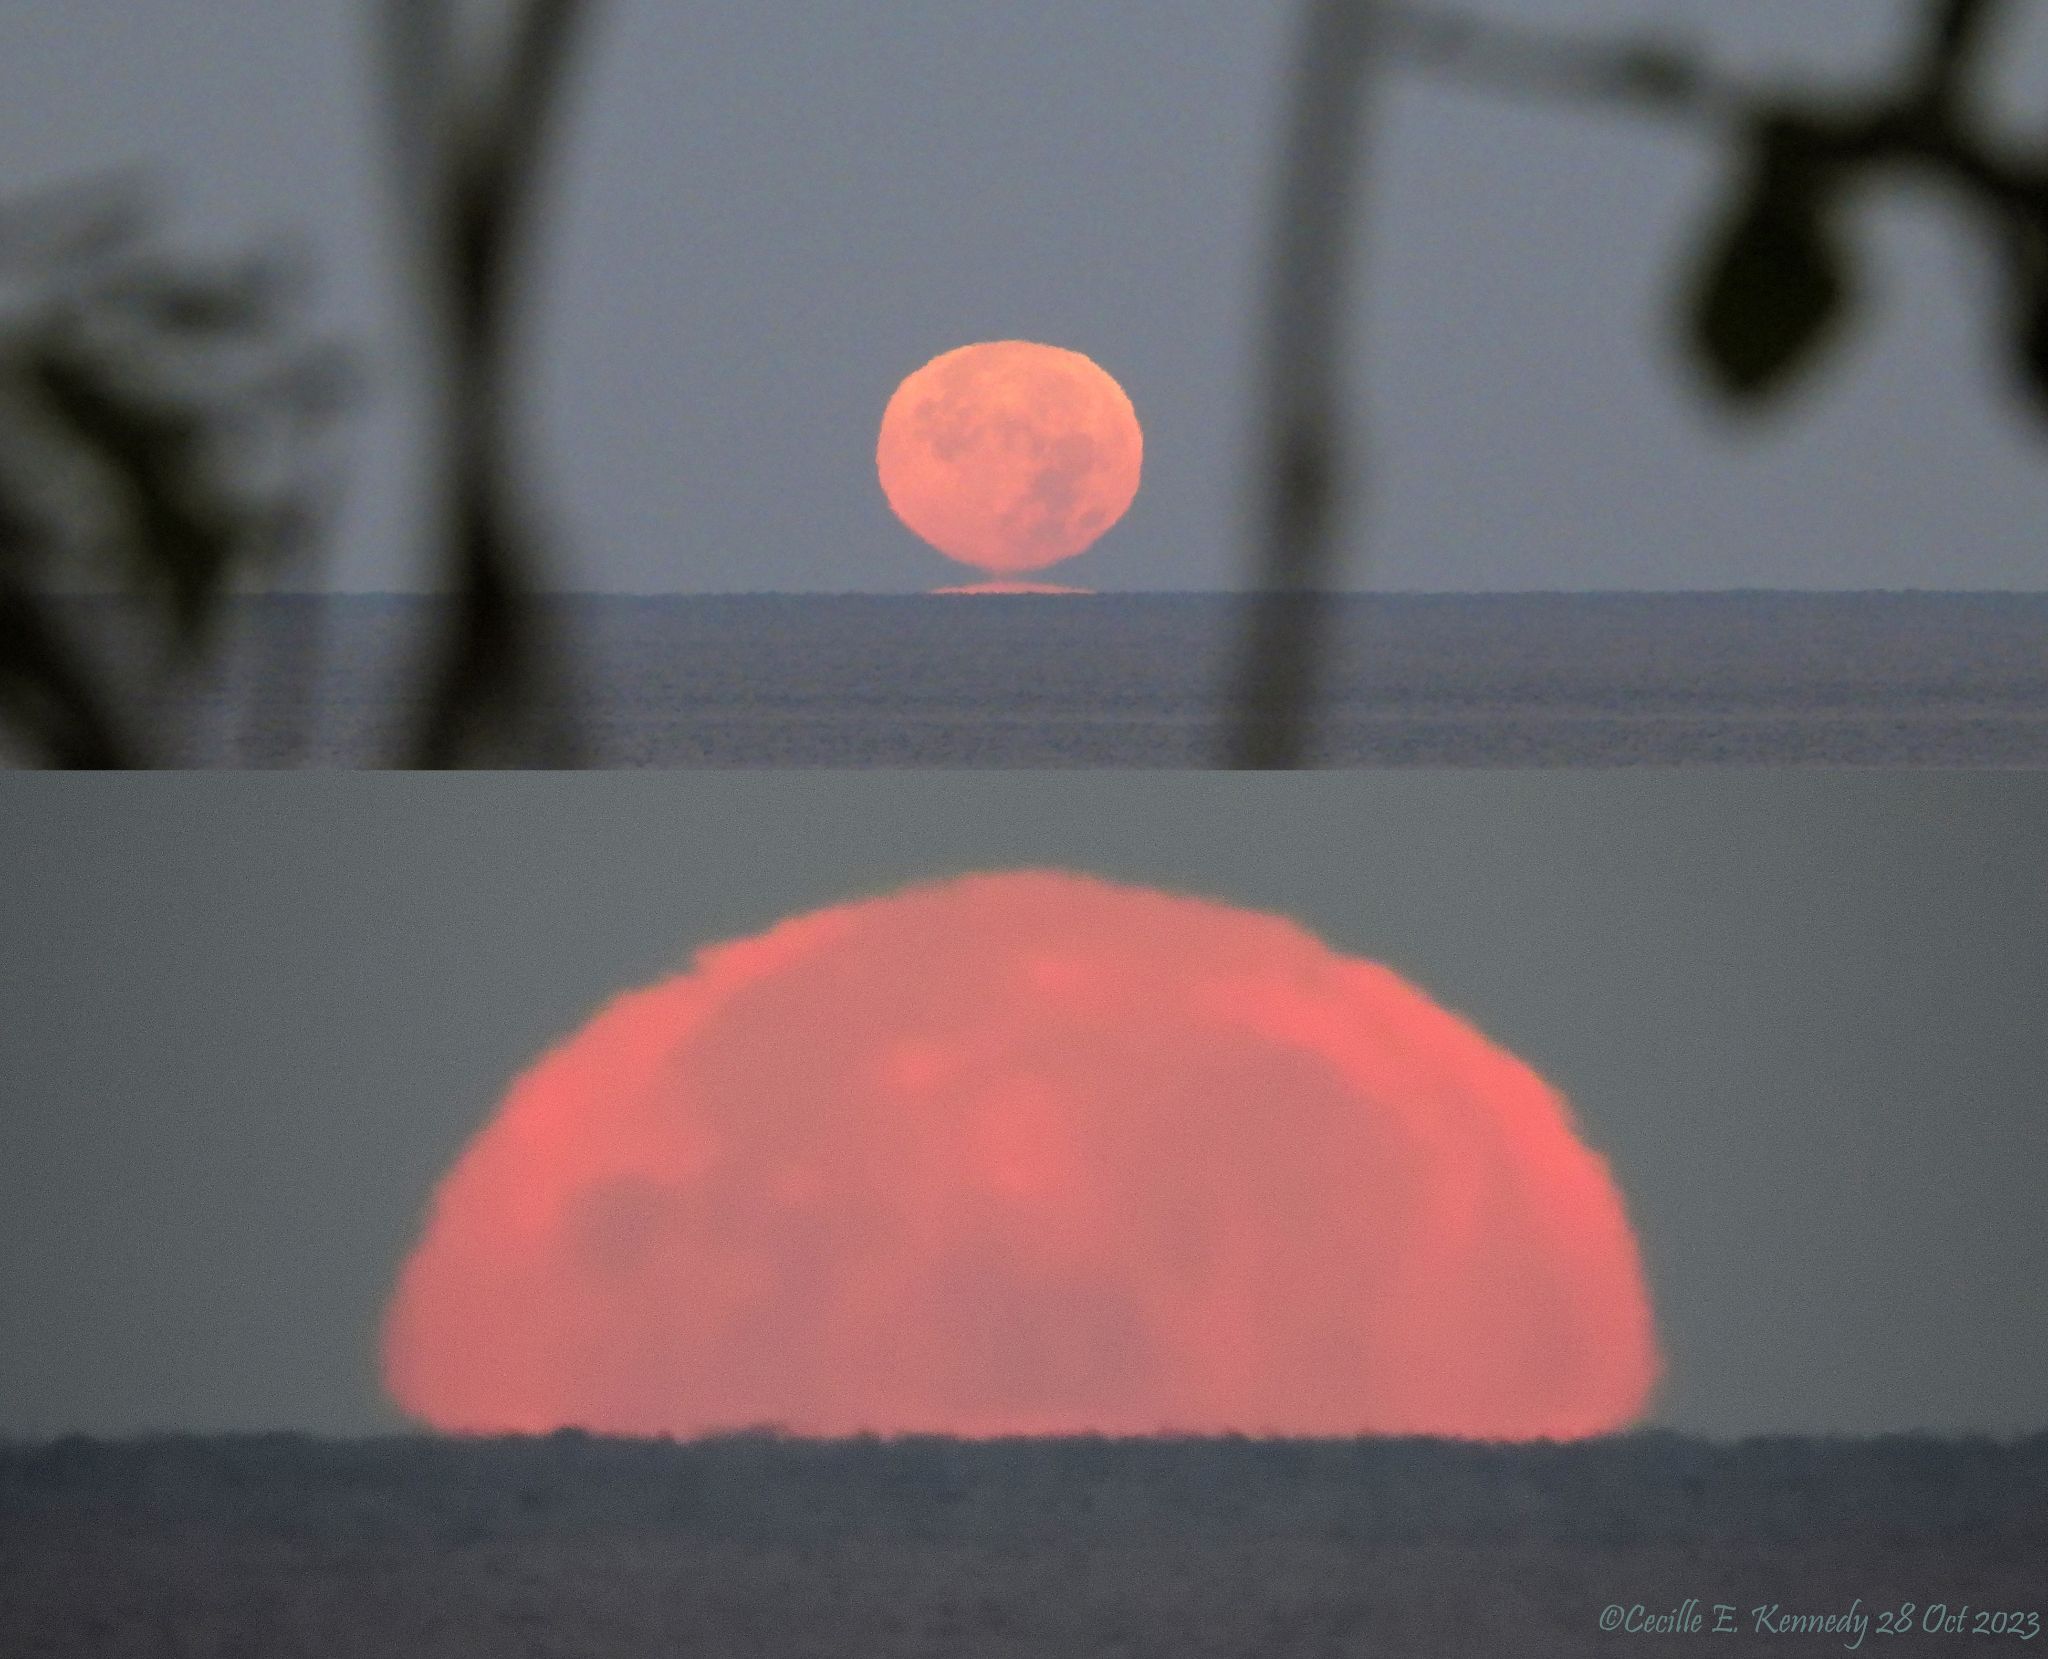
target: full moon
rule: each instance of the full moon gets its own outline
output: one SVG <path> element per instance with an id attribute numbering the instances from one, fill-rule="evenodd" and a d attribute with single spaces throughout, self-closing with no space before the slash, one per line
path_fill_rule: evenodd
<path id="1" fill-rule="evenodd" d="M 1660 1363 L 1635 1235 L 1606 1162 L 1582 1141 L 1569 1105 L 1535 1071 L 1385 967 L 1339 954 L 1291 921 L 1210 901 L 1048 870 L 966 876 L 808 914 L 700 954 L 687 972 L 618 998 L 521 1077 L 442 1182 L 386 1311 L 382 1359 L 388 1393 L 413 1419 L 455 1433 L 590 1431 L 677 1436 L 772 1423 L 800 1433 L 1441 1435 L 1504 1440 L 1585 1436 L 1624 1427 L 1644 1411 Z"/>
<path id="2" fill-rule="evenodd" d="M 1144 438 L 1132 403 L 1116 380 L 1082 353 L 1028 341 L 1000 341 L 963 346 L 931 361 L 904 380 L 884 410 L 876 455 L 881 487 L 892 509 L 910 529 L 941 552 L 960 562 L 1000 576 L 1042 569 L 1085 551 L 1125 514 L 1139 489 Z"/>

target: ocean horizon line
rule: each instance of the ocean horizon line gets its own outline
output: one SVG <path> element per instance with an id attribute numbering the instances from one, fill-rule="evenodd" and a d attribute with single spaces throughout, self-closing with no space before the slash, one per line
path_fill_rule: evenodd
<path id="1" fill-rule="evenodd" d="M 1314 590 L 1329 602 L 1361 600 L 1451 602 L 1663 600 L 1888 600 L 1907 599 L 2048 601 L 2048 588 L 1813 588 L 1733 587 L 1726 588 L 1334 589 Z M 676 602 L 710 600 L 804 600 L 821 599 L 912 600 L 968 596 L 995 599 L 1055 598 L 1244 601 L 1270 589 L 1065 589 L 1057 591 L 1010 592 L 955 588 L 910 590 L 800 589 L 718 589 L 655 591 L 588 589 L 532 590 L 526 597 L 543 602 Z M 444 589 L 253 589 L 228 595 L 228 602 L 341 600 L 391 603 L 452 599 L 459 595 Z M 51 595 L 63 602 L 150 604 L 154 601 L 125 593 L 84 589 Z"/>

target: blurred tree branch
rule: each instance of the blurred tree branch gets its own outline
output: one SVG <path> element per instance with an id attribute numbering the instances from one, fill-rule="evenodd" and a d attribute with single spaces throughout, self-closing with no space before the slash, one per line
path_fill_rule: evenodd
<path id="1" fill-rule="evenodd" d="M 502 61 L 465 69 L 453 0 L 383 0 L 396 172 L 436 351 L 440 440 L 445 455 L 440 560 L 455 584 L 452 609 L 432 657 L 413 763 L 434 769 L 515 756 L 555 764 L 572 764 L 576 750 L 565 699 L 551 699 L 558 670 L 530 596 L 537 559 L 531 519 L 514 464 L 515 318 L 534 227 L 541 172 L 578 40 L 593 8 L 590 0 L 508 0 Z"/>
<path id="2" fill-rule="evenodd" d="M 91 184 L 55 191 L 0 213 L 0 272 L 28 290 L 18 314 L 0 324 L 0 710 L 40 760 L 66 767 L 144 766 L 160 759 L 122 694 L 120 666 L 134 683 L 138 664 L 110 662 L 108 641 L 86 639 L 57 595 L 119 584 L 142 631 L 123 640 L 152 645 L 159 674 L 197 663 L 211 643 L 219 611 L 236 585 L 284 567 L 309 544 L 323 491 L 318 444 L 341 400 L 338 355 L 291 336 L 295 282 L 275 259 L 211 269 L 151 251 L 142 194 L 132 183 L 113 190 Z"/>
<path id="3" fill-rule="evenodd" d="M 1317 594 L 1331 573 L 1339 479 L 1355 477 L 1360 465 L 1345 443 L 1339 335 L 1350 295 L 1346 258 L 1351 237 L 1350 210 L 1360 169 L 1355 158 L 1382 17 L 1378 0 L 1312 0 L 1298 68 L 1298 91 L 1285 153 L 1264 325 L 1266 374 L 1262 480 L 1265 545 L 1262 591 L 1253 596 L 1234 706 L 1239 713 L 1233 764 L 1251 769 L 1297 766 L 1302 758 L 1322 614 Z"/>
<path id="4" fill-rule="evenodd" d="M 151 765 L 163 759 L 121 702 L 134 663 L 97 661 L 61 594 L 118 573 L 124 593 L 154 608 L 171 659 L 198 661 L 236 585 L 304 547 L 318 513 L 309 477 L 295 472 L 328 409 L 333 358 L 289 360 L 252 379 L 234 364 L 278 329 L 282 291 L 275 266 L 203 272 L 144 253 L 144 193 L 131 186 L 113 194 L 91 187 L 61 190 L 0 215 L 0 278 L 21 265 L 46 290 L 19 326 L 0 321 L 0 714 L 46 762 L 99 766 Z M 378 0 L 393 157 L 433 386 L 435 565 L 451 596 L 427 659 L 411 760 L 436 767 L 514 760 L 568 765 L 576 757 L 571 710 L 533 593 L 542 558 L 515 448 L 521 314 L 549 143 L 594 0 L 495 0 L 497 29 L 481 44 L 459 27 L 462 0 Z M 253 455 L 281 463 L 285 487 L 258 487 L 237 473 Z M 311 667 L 295 659 L 272 665 L 280 705 Z"/>
<path id="5" fill-rule="evenodd" d="M 56 624 L 42 595 L 13 573 L 27 546 L 26 529 L 9 517 L 0 516 L 0 717 L 19 732 L 33 753 L 52 767 L 68 769 L 118 769 L 140 764 L 141 748 L 127 732 L 78 654 Z"/>
<path id="6" fill-rule="evenodd" d="M 1355 127 L 1366 84 L 1398 67 L 1415 67 L 1498 92 L 1614 107 L 1698 124 L 1736 150 L 1738 177 L 1686 299 L 1687 346 L 1709 385 L 1737 413 L 1760 409 L 1809 371 L 1840 332 L 1859 290 L 1851 257 L 1837 235 L 1842 200 L 1852 185 L 1877 172 L 1906 171 L 1950 189 L 1975 210 L 2008 277 L 2007 321 L 2015 379 L 2039 416 L 2048 417 L 2048 154 L 2006 152 L 1973 121 L 1974 76 L 2008 0 L 1929 0 L 1906 74 L 1898 83 L 1849 100 L 1828 100 L 1745 86 L 1663 39 L 1593 40 L 1397 0 L 1315 0 L 1310 7 L 1268 280 L 1266 429 L 1262 440 L 1260 586 L 1248 608 L 1230 763 L 1250 767 L 1299 766 L 1305 757 L 1321 635 L 1321 588 L 1333 573 L 1338 493 L 1333 468 L 1354 479 L 1360 466 L 1341 449 L 1340 333 L 1353 298 L 1342 283 Z"/>

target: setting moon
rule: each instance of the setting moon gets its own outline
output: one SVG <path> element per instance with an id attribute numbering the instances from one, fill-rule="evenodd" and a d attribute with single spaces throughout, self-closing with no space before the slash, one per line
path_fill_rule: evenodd
<path id="1" fill-rule="evenodd" d="M 876 454 L 881 487 L 892 509 L 914 533 L 955 561 L 1001 576 L 1043 569 L 1087 550 L 1125 514 L 1139 490 L 1144 437 L 1132 402 L 1112 376 L 1079 351 L 1012 339 L 963 346 L 934 359 L 904 379 L 884 410 Z"/>
<path id="2" fill-rule="evenodd" d="M 1342 955 L 1285 918 L 1060 871 L 964 877 L 811 913 L 702 953 L 687 972 L 614 1001 L 520 1079 L 444 1180 L 392 1297 L 384 1332 L 385 1384 L 403 1411 L 443 1431 L 687 1434 L 773 1422 L 809 1434 L 1384 1433 L 1518 1439 L 1599 1434 L 1637 1419 L 1660 1369 L 1650 1303 L 1633 1231 L 1607 1163 L 1581 1140 L 1570 1106 L 1528 1066 L 1383 966 Z"/>

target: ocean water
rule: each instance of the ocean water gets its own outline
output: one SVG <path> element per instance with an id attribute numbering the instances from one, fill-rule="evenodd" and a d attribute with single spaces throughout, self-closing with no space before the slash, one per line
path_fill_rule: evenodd
<path id="1" fill-rule="evenodd" d="M 2048 765 L 2048 594 L 1350 595 L 1333 600 L 1313 763 L 1326 767 L 1728 765 L 2003 767 Z M 565 676 L 547 695 L 589 764 L 608 766 L 1200 767 L 1218 765 L 1242 612 L 1222 595 L 1012 596 L 726 596 L 547 599 L 544 611 Z M 249 600 L 233 619 L 230 667 L 144 694 L 167 761 L 192 766 L 393 764 L 419 718 L 413 671 L 435 611 L 430 599 Z M 118 637 L 121 621 L 87 604 L 87 629 Z"/>
<path id="2" fill-rule="evenodd" d="M 757 1434 L 683 1444 L 604 1440 L 570 1432 L 537 1439 L 326 1441 L 295 1434 L 0 1447 L 0 1651 L 43 1659 L 216 1655 L 274 1659 L 421 1659 L 901 1656 L 990 1659 L 1192 1659 L 1383 1654 L 1419 1659 L 1631 1653 L 1790 1656 L 2038 1653 L 2042 1640 L 2048 1439 L 1764 1438 L 1728 1445 L 1657 1432 L 1568 1445 L 1496 1446 L 1424 1440 L 779 1440 Z M 1701 1615 L 1691 1635 L 1641 1635 L 1642 1618 Z M 1785 1628 L 1780 1614 L 1839 1622 Z"/>

